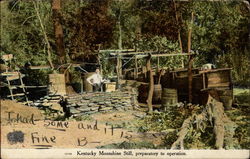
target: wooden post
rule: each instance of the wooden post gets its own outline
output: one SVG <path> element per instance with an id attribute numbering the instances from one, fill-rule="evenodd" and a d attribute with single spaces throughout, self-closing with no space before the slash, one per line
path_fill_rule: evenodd
<path id="1" fill-rule="evenodd" d="M 151 62 L 150 64 L 151 58 L 151 54 L 149 54 L 149 56 L 147 58 L 147 64 L 146 64 L 149 80 L 149 88 L 147 102 L 148 107 L 148 111 L 151 112 L 153 111 L 152 100 L 153 97 L 154 83 L 153 73 L 151 67 Z"/>
<path id="2" fill-rule="evenodd" d="M 188 52 L 189 56 L 188 69 L 188 89 L 189 99 L 189 103 L 192 103 L 192 71 L 193 57 L 191 55 L 191 40 L 192 30 L 192 26 L 189 27 L 188 36 Z M 194 15 L 192 11 L 191 17 L 192 15 L 191 22 L 191 26 L 193 23 Z"/>
<path id="3" fill-rule="evenodd" d="M 160 64 L 159 60 L 160 60 L 158 55 L 157 60 L 157 72 L 159 72 L 159 62 Z"/>
<path id="4" fill-rule="evenodd" d="M 181 36 L 179 24 L 178 16 L 178 12 L 177 12 L 175 0 L 173 0 L 174 7 L 175 11 L 175 15 L 176 21 L 178 28 L 178 39 L 181 53 L 183 53 L 182 41 Z M 184 69 L 184 60 L 182 60 L 182 66 Z"/>
<path id="5" fill-rule="evenodd" d="M 117 58 L 117 68 L 116 66 L 117 74 L 117 88 L 120 89 L 120 79 L 122 75 L 122 63 L 119 51 L 118 53 Z M 119 33 L 118 46 L 119 50 L 122 50 L 122 36 L 121 21 L 121 7 L 119 11 L 118 23 Z"/>
<path id="6" fill-rule="evenodd" d="M 138 76 L 138 68 L 137 57 L 135 55 L 135 77 L 137 80 Z"/>
<path id="7" fill-rule="evenodd" d="M 202 73 L 203 85 L 203 89 L 207 88 L 206 87 L 205 78 L 205 73 Z"/>
<path id="8" fill-rule="evenodd" d="M 97 59 L 98 57 L 98 63 L 101 76 L 102 74 L 103 76 L 103 70 L 101 61 L 100 52 L 101 44 L 98 44 L 98 54 Z"/>

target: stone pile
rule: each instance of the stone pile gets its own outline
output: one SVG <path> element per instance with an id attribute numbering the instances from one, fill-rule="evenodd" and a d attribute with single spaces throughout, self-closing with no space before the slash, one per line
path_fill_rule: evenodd
<path id="1" fill-rule="evenodd" d="M 63 108 L 60 103 L 61 103 L 62 99 L 62 97 L 61 95 L 57 95 L 51 94 L 46 96 L 45 96 L 41 98 L 33 103 L 32 102 L 32 106 L 33 106 L 37 107 L 43 111 L 42 113 L 46 115 L 48 118 L 52 117 L 50 118 L 57 117 L 59 115 L 64 115 L 64 111 Z"/>
<path id="2" fill-rule="evenodd" d="M 78 116 L 86 114 L 91 114 L 99 112 L 106 112 L 116 110 L 132 110 L 134 106 L 135 107 L 137 103 L 134 100 L 136 95 L 135 93 L 126 91 L 127 92 L 116 91 L 114 92 L 103 92 L 89 93 L 85 93 L 77 95 L 72 96 L 68 96 L 66 100 L 66 106 L 68 109 L 71 115 L 76 116 Z"/>

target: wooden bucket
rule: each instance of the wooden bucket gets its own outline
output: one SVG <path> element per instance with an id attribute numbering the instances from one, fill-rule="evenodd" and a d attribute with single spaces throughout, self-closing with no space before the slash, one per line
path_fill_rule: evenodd
<path id="1" fill-rule="evenodd" d="M 178 98 L 177 91 L 176 89 L 164 88 L 162 92 L 162 97 L 161 102 L 162 100 L 162 107 L 165 109 L 170 106 L 177 103 L 178 102 Z"/>
<path id="2" fill-rule="evenodd" d="M 162 88 L 161 84 L 155 84 L 154 87 L 153 96 L 152 103 L 155 104 L 160 104 L 161 102 L 162 92 Z"/>

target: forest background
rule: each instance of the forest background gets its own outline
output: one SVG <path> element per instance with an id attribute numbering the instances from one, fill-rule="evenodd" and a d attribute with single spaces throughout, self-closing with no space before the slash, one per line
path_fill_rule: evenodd
<path id="1" fill-rule="evenodd" d="M 4 0 L 0 2 L 1 11 L 0 20 L 1 20 L 0 55 L 7 54 L 14 54 L 18 66 L 23 66 L 29 62 L 32 65 L 59 65 L 67 63 L 96 62 L 96 53 L 98 49 L 121 49 L 152 50 L 181 53 L 188 52 L 188 31 L 192 27 L 192 38 L 191 49 L 198 54 L 195 58 L 194 63 L 194 67 L 199 67 L 206 63 L 213 63 L 218 67 L 229 67 L 233 68 L 233 79 L 235 85 L 244 87 L 250 84 L 250 74 L 249 70 L 250 62 L 250 22 L 249 17 L 250 7 L 248 1 L 193 1 L 133 0 L 56 0 L 39 0 L 35 1 L 21 0 Z M 104 74 L 108 75 L 113 73 L 115 69 L 115 59 L 109 59 L 109 54 L 104 52 L 100 55 L 102 60 Z M 172 57 L 161 58 L 160 65 L 163 67 L 178 68 L 182 66 L 182 58 Z M 60 22 L 62 29 L 62 47 L 58 49 L 56 38 L 58 38 L 55 26 L 55 22 Z M 46 84 L 46 74 L 51 72 L 47 70 L 41 70 L 36 73 L 37 84 Z M 61 3 L 55 16 L 55 3 Z M 134 65 L 131 61 L 128 65 L 132 66 Z M 193 14 L 193 21 L 191 24 Z"/>

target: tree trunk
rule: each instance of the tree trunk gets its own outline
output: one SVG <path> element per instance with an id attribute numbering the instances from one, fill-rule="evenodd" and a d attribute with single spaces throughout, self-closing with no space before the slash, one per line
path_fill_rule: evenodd
<path id="1" fill-rule="evenodd" d="M 45 42 L 47 45 L 48 61 L 50 66 L 52 70 L 54 70 L 54 66 L 52 62 L 51 49 L 50 43 L 49 43 L 47 34 L 45 30 L 44 25 L 43 23 L 37 7 L 38 1 L 37 4 L 34 0 L 33 3 L 36 13 L 37 16 L 41 27 L 42 32 L 44 36 Z"/>
<path id="2" fill-rule="evenodd" d="M 188 36 L 188 52 L 189 56 L 188 69 L 188 89 L 189 99 L 189 103 L 192 103 L 192 71 L 193 57 L 191 55 L 191 40 L 192 30 L 192 26 L 189 27 Z M 192 11 L 191 26 L 193 23 L 194 15 Z"/>
<path id="3" fill-rule="evenodd" d="M 55 40 L 56 48 L 56 53 L 58 56 L 59 62 L 58 60 L 60 66 L 66 63 L 66 56 L 64 44 L 63 29 L 61 22 L 62 17 L 61 12 L 61 0 L 52 0 L 52 16 L 54 27 Z M 59 71 L 60 73 L 64 73 L 65 77 L 65 81 L 67 94 L 71 94 L 73 91 L 73 89 L 71 85 L 70 84 L 71 79 L 70 78 L 69 68 L 65 70 L 62 66 L 61 69 Z"/>
<path id="4" fill-rule="evenodd" d="M 147 63 L 146 65 L 148 74 L 149 82 L 149 88 L 147 102 L 148 107 L 148 111 L 151 112 L 153 111 L 152 102 L 153 94 L 154 86 L 154 82 L 153 73 L 151 67 L 151 62 L 150 64 L 151 59 L 151 55 L 150 54 L 147 58 Z"/>
<path id="5" fill-rule="evenodd" d="M 66 56 L 65 52 L 63 36 L 63 30 L 61 22 L 61 16 L 62 16 L 60 11 L 61 9 L 61 0 L 52 0 L 52 16 L 54 24 L 55 41 L 56 45 L 56 52 L 59 57 L 59 63 L 60 65 L 65 64 L 66 60 Z"/>

